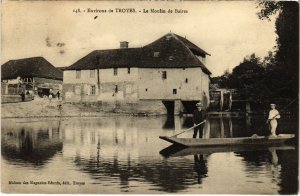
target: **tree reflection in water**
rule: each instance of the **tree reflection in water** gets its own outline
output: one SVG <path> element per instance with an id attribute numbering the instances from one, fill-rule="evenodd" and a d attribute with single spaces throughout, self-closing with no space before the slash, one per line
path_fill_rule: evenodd
<path id="1" fill-rule="evenodd" d="M 63 144 L 59 138 L 59 134 L 60 130 L 59 125 L 56 127 L 54 129 L 50 123 L 48 126 L 39 127 L 38 129 L 34 129 L 26 127 L 20 127 L 20 129 L 8 130 L 4 129 L 2 131 L 1 148 L 2 156 L 6 159 L 17 164 L 25 164 L 29 166 L 42 166 L 58 152 L 62 150 Z"/>
<path id="2" fill-rule="evenodd" d="M 266 193 L 293 193 L 297 192 L 298 173 L 297 160 L 298 155 L 295 150 L 275 150 L 269 149 L 247 151 L 247 148 L 240 151 L 222 148 L 211 151 L 211 149 L 196 151 L 190 153 L 186 150 L 177 153 L 178 156 L 168 156 L 171 158 L 164 158 L 158 153 L 167 147 L 167 143 L 158 139 L 158 135 L 171 135 L 190 127 L 192 122 L 190 117 L 185 118 L 147 117 L 109 117 L 107 118 L 82 118 L 65 120 L 62 125 L 53 123 L 41 123 L 2 127 L 2 154 L 5 164 L 18 165 L 18 171 L 26 171 L 27 166 L 34 166 L 38 170 L 31 171 L 33 176 L 42 171 L 41 167 L 48 163 L 48 167 L 42 167 L 52 170 L 51 166 L 60 165 L 61 169 L 81 177 L 87 182 L 86 188 L 92 184 L 98 184 L 90 187 L 95 191 L 105 189 L 110 193 L 126 192 L 139 193 L 146 191 L 176 193 L 180 192 L 199 193 L 206 191 L 210 193 L 216 193 L 215 186 L 219 186 L 220 190 L 226 190 L 222 183 L 227 179 L 234 182 L 238 177 L 242 178 L 239 183 L 248 191 L 257 186 L 266 187 Z M 204 138 L 219 137 L 235 137 L 251 135 L 254 128 L 260 125 L 254 119 L 236 118 L 210 118 L 205 127 Z M 220 163 L 225 159 L 239 167 L 229 168 L 236 171 L 241 176 L 220 176 L 220 171 L 226 173 L 226 169 Z M 250 180 L 253 174 L 266 184 L 259 184 Z M 192 133 L 188 132 L 184 137 L 192 137 Z M 275 179 L 275 187 L 269 179 Z M 236 191 L 244 192 L 243 188 Z M 45 173 L 48 179 L 49 173 Z"/>

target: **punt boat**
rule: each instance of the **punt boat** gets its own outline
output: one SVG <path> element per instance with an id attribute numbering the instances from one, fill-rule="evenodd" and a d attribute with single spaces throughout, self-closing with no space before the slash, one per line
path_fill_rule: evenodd
<path id="1" fill-rule="evenodd" d="M 284 143 L 289 140 L 295 138 L 295 134 L 280 134 L 275 137 L 273 136 L 259 136 L 255 134 L 254 136 L 248 137 L 226 138 L 211 138 L 207 139 L 193 138 L 182 138 L 163 136 L 159 136 L 160 139 L 164 140 L 173 144 L 187 147 L 191 147 L 212 146 L 220 146 L 241 145 L 267 145 Z"/>
<path id="2" fill-rule="evenodd" d="M 262 145 L 239 145 L 221 146 L 217 146 L 191 147 L 187 147 L 175 145 L 174 144 L 172 145 L 167 147 L 163 149 L 159 152 L 162 156 L 166 158 L 173 157 L 181 157 L 191 155 L 203 154 L 207 154 L 229 152 L 235 152 L 256 151 L 264 151 L 269 150 L 267 151 L 278 150 L 295 150 L 295 146 L 293 145 L 282 144 Z"/>

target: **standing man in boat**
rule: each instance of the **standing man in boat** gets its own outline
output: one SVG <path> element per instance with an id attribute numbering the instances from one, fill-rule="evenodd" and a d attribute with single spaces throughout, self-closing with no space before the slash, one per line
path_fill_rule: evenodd
<path id="1" fill-rule="evenodd" d="M 206 118 L 206 111 L 204 111 L 202 107 L 202 103 L 200 102 L 199 101 L 196 105 L 196 108 L 193 113 L 193 118 L 194 126 L 199 124 L 200 123 L 204 121 L 207 121 L 205 120 Z M 196 138 L 197 136 L 198 131 L 199 133 L 199 138 L 202 138 L 203 136 L 203 130 L 205 122 L 200 125 L 195 127 L 194 130 L 193 138 Z"/>
<path id="2" fill-rule="evenodd" d="M 276 137 L 277 120 L 278 119 L 280 118 L 280 115 L 278 111 L 279 110 L 274 109 L 276 108 L 276 105 L 274 104 L 270 104 L 271 110 L 269 112 L 268 121 L 267 119 L 267 124 L 269 124 L 269 127 L 271 132 L 271 136 Z"/>

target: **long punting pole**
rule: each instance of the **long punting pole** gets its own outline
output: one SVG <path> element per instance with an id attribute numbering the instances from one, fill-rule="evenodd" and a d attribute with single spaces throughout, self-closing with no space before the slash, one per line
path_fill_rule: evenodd
<path id="1" fill-rule="evenodd" d="M 194 128 L 206 122 L 206 120 L 202 121 L 201 123 L 197 124 L 192 127 L 189 128 L 179 133 L 172 136 L 170 137 L 175 137 L 181 134 Z"/>

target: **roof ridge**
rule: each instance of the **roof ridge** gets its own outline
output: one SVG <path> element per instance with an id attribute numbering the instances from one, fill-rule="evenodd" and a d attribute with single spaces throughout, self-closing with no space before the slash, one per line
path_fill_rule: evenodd
<path id="1" fill-rule="evenodd" d="M 183 37 L 179 35 L 175 34 L 179 39 L 183 39 L 184 41 L 189 42 L 187 43 L 192 45 L 192 47 L 196 47 L 197 48 L 201 51 L 207 55 L 211 56 L 211 54 L 210 54 L 195 44 L 185 37 Z"/>
<path id="2" fill-rule="evenodd" d="M 184 43 L 183 42 L 182 40 L 178 38 L 176 34 L 171 33 L 171 35 L 183 45 L 187 48 L 191 55 L 196 61 L 200 63 L 202 69 L 205 69 L 209 71 L 210 72 L 206 67 L 195 55 L 188 46 Z"/>
<path id="3" fill-rule="evenodd" d="M 135 49 L 140 49 L 143 47 L 136 47 L 134 48 L 120 48 L 110 49 L 106 49 L 94 50 L 91 52 L 98 51 L 105 51 L 118 50 L 122 50 Z"/>
<path id="4" fill-rule="evenodd" d="M 188 46 L 185 46 L 187 45 L 183 43 L 182 40 L 179 39 L 176 34 L 172 33 L 168 33 L 172 35 L 172 37 L 173 37 L 178 41 L 185 47 L 187 48 L 190 53 L 190 55 L 191 53 L 193 57 L 194 56 L 193 52 L 190 50 Z"/>

